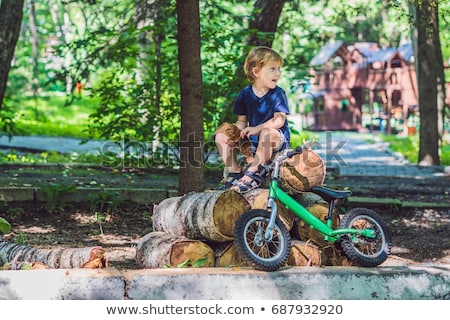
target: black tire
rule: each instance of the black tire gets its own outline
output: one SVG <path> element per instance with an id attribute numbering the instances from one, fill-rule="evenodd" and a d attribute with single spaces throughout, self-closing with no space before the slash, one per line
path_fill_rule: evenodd
<path id="1" fill-rule="evenodd" d="M 260 209 L 254 209 L 245 212 L 240 216 L 236 223 L 234 233 L 234 239 L 237 251 L 240 254 L 244 261 L 258 270 L 267 271 L 275 271 L 284 266 L 289 256 L 291 243 L 288 230 L 277 216 L 272 239 L 268 240 L 264 240 L 264 234 L 270 219 L 270 212 Z M 255 237 L 258 231 L 262 234 L 262 238 L 259 239 Z"/>
<path id="2" fill-rule="evenodd" d="M 340 244 L 344 253 L 351 262 L 359 266 L 366 267 L 374 267 L 383 263 L 387 258 L 391 251 L 392 245 L 392 240 L 390 231 L 388 226 L 376 212 L 366 208 L 354 208 L 344 215 L 340 223 L 340 228 L 374 229 L 376 233 L 376 238 L 372 239 L 358 235 L 346 235 L 342 236 Z"/>

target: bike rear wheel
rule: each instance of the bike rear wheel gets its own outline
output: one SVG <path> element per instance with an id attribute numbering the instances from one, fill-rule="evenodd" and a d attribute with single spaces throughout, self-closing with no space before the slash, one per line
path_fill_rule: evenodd
<path id="1" fill-rule="evenodd" d="M 234 239 L 237 250 L 245 262 L 253 266 L 255 269 L 265 271 L 274 271 L 285 265 L 290 253 L 290 248 L 291 244 L 288 230 L 278 217 L 276 219 L 272 237 L 269 239 L 265 239 L 265 235 L 270 219 L 270 212 L 260 209 L 254 209 L 245 212 L 240 216 L 236 223 L 234 233 Z"/>
<path id="2" fill-rule="evenodd" d="M 390 231 L 387 225 L 377 213 L 367 208 L 354 208 L 344 215 L 340 223 L 340 228 L 353 228 L 362 230 L 367 229 L 375 230 L 376 237 L 374 238 L 363 237 L 362 235 L 346 235 L 341 237 L 341 241 L 340 243 L 344 253 L 351 262 L 362 267 L 374 267 L 379 265 L 386 260 L 391 251 L 392 245 L 392 240 Z"/>

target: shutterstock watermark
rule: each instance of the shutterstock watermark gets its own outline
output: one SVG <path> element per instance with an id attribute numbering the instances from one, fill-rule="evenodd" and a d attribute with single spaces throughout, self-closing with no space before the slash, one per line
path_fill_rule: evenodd
<path id="1" fill-rule="evenodd" d="M 182 141 L 144 141 L 146 142 L 131 140 L 127 141 L 107 141 L 101 147 L 100 154 L 103 158 L 101 166 L 109 168 L 118 168 L 122 169 L 141 168 L 151 168 L 174 167 L 178 168 L 193 167 L 217 168 L 223 165 L 214 141 L 206 141 L 202 143 L 198 140 Z M 347 141 L 333 141 L 333 132 L 330 131 L 325 133 L 325 142 L 316 141 L 306 142 L 311 148 L 315 152 L 320 155 L 326 166 L 329 167 L 336 163 L 340 166 L 347 166 L 340 153 Z M 317 165 L 316 160 L 310 160 L 306 151 L 302 157 L 297 158 L 308 167 L 313 167 Z M 291 150 L 298 146 L 291 145 Z M 297 163 L 291 163 L 292 166 Z"/>

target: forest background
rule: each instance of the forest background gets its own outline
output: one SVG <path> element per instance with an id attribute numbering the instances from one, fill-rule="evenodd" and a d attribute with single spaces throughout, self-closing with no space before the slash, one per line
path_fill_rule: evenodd
<path id="1" fill-rule="evenodd" d="M 424 88 L 428 102 L 423 104 L 425 118 L 435 114 L 428 137 L 421 134 L 419 149 L 433 147 L 436 154 L 441 147 L 445 112 L 442 93 L 439 89 L 443 79 L 450 81 L 449 70 L 442 67 L 450 61 L 450 5 L 448 1 L 428 0 L 404 1 L 320 0 L 315 1 L 285 0 L 264 1 L 132 0 L 73 1 L 43 0 L 22 1 L 0 0 L 0 15 L 20 14 L 20 20 L 0 19 L 0 54 L 1 59 L 0 79 L 6 76 L 5 86 L 0 86 L 0 119 L 1 131 L 8 136 L 38 134 L 121 141 L 124 148 L 136 142 L 154 157 L 158 157 L 155 141 L 166 151 L 170 148 L 183 161 L 191 162 L 183 152 L 199 142 L 203 147 L 202 158 L 214 147 L 212 140 L 213 132 L 221 122 L 233 119 L 231 112 L 235 95 L 247 83 L 242 71 L 243 60 L 251 45 L 268 45 L 279 51 L 285 59 L 280 86 L 287 90 L 291 106 L 295 106 L 310 81 L 309 63 L 323 45 L 332 40 L 343 40 L 347 43 L 376 42 L 382 47 L 396 47 L 403 42 L 415 40 L 417 53 L 430 77 L 418 82 L 432 85 Z M 197 165 L 180 169 L 180 193 L 203 189 L 203 173 Z M 11 63 L 5 66 L 6 53 L 11 52 L 5 34 L 14 29 L 14 24 L 18 24 L 17 41 L 12 50 Z M 299 142 L 305 133 L 293 131 Z M 413 34 L 426 34 L 422 40 Z M 197 73 L 201 76 L 194 79 L 188 77 Z M 420 49 L 425 47 L 427 51 L 420 56 Z M 187 148 L 183 148 L 182 141 L 187 141 Z M 65 115 L 58 119 L 54 114 Z"/>

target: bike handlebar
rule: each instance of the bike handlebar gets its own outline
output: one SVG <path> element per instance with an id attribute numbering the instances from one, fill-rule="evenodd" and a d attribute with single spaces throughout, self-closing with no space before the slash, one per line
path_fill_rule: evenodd
<path id="1" fill-rule="evenodd" d="M 295 155 L 300 154 L 304 151 L 302 146 L 298 146 L 293 150 L 289 151 L 278 156 L 269 163 L 264 164 L 260 164 L 258 169 L 261 175 L 264 175 L 269 173 L 277 164 L 278 167 L 280 163 L 285 160 L 289 158 L 291 158 Z"/>
<path id="2" fill-rule="evenodd" d="M 286 157 L 287 158 L 291 158 L 295 155 L 297 154 L 301 154 L 303 150 L 302 146 L 297 146 L 294 150 L 287 152 Z"/>

